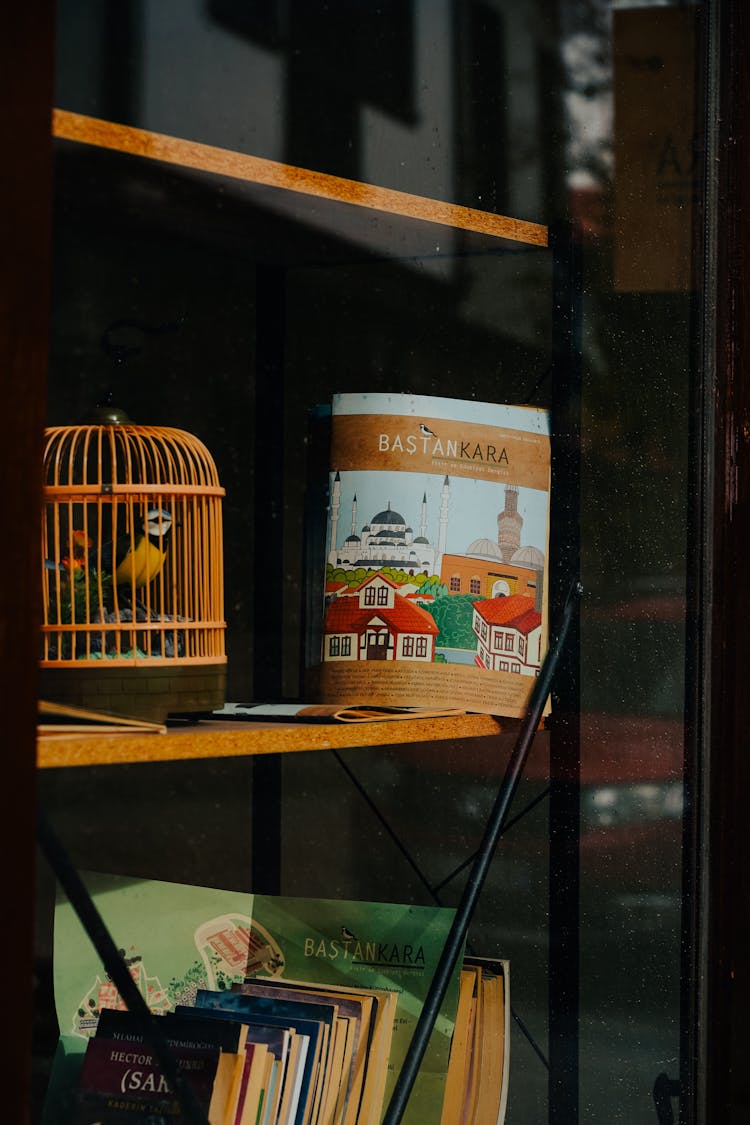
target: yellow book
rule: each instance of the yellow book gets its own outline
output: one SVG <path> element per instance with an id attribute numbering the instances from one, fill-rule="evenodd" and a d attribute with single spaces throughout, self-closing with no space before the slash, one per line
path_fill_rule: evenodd
<path id="1" fill-rule="evenodd" d="M 299 1035 L 290 1027 L 290 1043 L 279 1113 L 279 1125 L 291 1125 L 296 1120 L 298 1107 L 300 1099 L 304 1064 L 309 1044 L 309 1037 L 305 1035 Z"/>
<path id="2" fill-rule="evenodd" d="M 232 1053 L 222 1051 L 219 1057 L 213 1084 L 212 1093 L 208 1111 L 208 1118 L 210 1125 L 234 1125 L 245 1062 L 245 1053 Z"/>
<path id="3" fill-rule="evenodd" d="M 481 1012 L 480 1053 L 477 1066 L 480 1074 L 478 1100 L 474 1107 L 473 1116 L 467 1119 L 470 1125 L 503 1125 L 507 1107 L 509 1062 L 510 1009 L 509 1004 L 509 964 L 507 960 L 487 958 L 466 958 L 465 967 L 481 973 Z"/>
<path id="4" fill-rule="evenodd" d="M 355 1120 L 358 1125 L 379 1125 L 382 1114 L 389 1064 L 398 996 L 396 992 L 389 990 L 369 989 L 370 994 L 378 1000 L 374 1013 L 373 1030 L 366 1066 L 359 1112 Z"/>
<path id="5" fill-rule="evenodd" d="M 497 1031 L 503 1027 L 498 1019 L 501 1015 L 497 993 L 497 978 L 490 976 L 484 971 L 482 975 L 481 989 L 482 993 L 482 1024 L 480 1042 L 479 1080 L 477 1098 L 472 1121 L 474 1125 L 497 1125 L 500 1100 L 501 1058 L 498 1054 Z"/>
<path id="6" fill-rule="evenodd" d="M 324 1075 L 323 1090 L 323 1095 L 318 1119 L 319 1125 L 336 1125 L 336 1109 L 340 1095 L 344 1085 L 343 1081 L 345 1058 L 345 1051 L 349 1030 L 350 1021 L 347 1017 L 338 1016 L 334 1024 L 332 1041 L 330 1045 L 328 1060 Z"/>
<path id="7" fill-rule="evenodd" d="M 249 1043 L 246 1047 L 246 1058 L 237 1110 L 233 1125 L 257 1125 L 262 1109 L 268 1065 L 271 1057 L 265 1044 Z"/>
<path id="8" fill-rule="evenodd" d="M 467 1060 L 471 1030 L 472 1001 L 474 985 L 474 974 L 466 970 L 461 970 L 459 999 L 454 1030 L 452 1038 L 443 1107 L 441 1118 L 441 1125 L 456 1125 L 460 1123 L 464 1097 Z"/>
<path id="9" fill-rule="evenodd" d="M 483 1002 L 481 980 L 481 969 L 473 966 L 471 970 L 474 976 L 472 1000 L 472 1029 L 466 1081 L 466 1094 L 462 1119 L 462 1125 L 474 1125 L 479 1088 L 479 1077 L 481 1065 L 481 1042 L 483 1023 Z"/>

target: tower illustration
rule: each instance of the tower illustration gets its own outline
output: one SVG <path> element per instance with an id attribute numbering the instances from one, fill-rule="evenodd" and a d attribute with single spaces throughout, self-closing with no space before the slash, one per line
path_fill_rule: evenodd
<path id="1" fill-rule="evenodd" d="M 523 524 L 523 518 L 518 512 L 518 486 L 508 485 L 505 489 L 505 506 L 503 511 L 499 513 L 497 518 L 498 530 L 498 543 L 504 563 L 510 562 L 515 552 L 519 549 L 521 541 L 521 531 Z"/>

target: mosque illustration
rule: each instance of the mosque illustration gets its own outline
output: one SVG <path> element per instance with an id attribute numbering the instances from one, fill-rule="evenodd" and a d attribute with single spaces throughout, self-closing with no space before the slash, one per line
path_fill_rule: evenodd
<path id="1" fill-rule="evenodd" d="M 474 595 L 472 629 L 475 639 L 475 663 L 481 667 L 535 676 L 541 664 L 543 582 L 546 557 L 539 548 L 522 544 L 523 518 L 518 510 L 519 488 L 506 484 L 504 509 L 497 515 L 497 542 L 482 537 L 470 543 L 463 554 L 446 552 L 449 524 L 450 478 L 445 476 L 439 493 L 437 543 L 427 538 L 428 508 L 426 492 L 421 499 L 418 534 L 389 503 L 357 531 L 357 495 L 351 502 L 349 534 L 338 546 L 338 529 L 341 516 L 341 479 L 336 472 L 331 489 L 329 564 L 333 570 L 378 572 L 391 567 L 410 575 L 438 576 L 448 593 Z M 371 573 L 354 588 L 344 581 L 327 583 L 323 660 L 412 660 L 430 662 L 435 659 L 437 626 L 433 615 L 424 607 L 435 600 L 416 583 L 397 584 L 387 574 Z"/>
<path id="2" fill-rule="evenodd" d="M 391 508 L 389 500 L 386 509 L 376 514 L 357 534 L 357 498 L 355 493 L 351 507 L 351 530 L 341 546 L 336 548 L 341 500 L 340 474 L 336 472 L 331 493 L 330 539 L 332 547 L 327 560 L 335 568 L 349 570 L 361 568 L 376 570 L 388 566 L 414 573 L 436 574 L 436 560 L 444 553 L 448 523 L 449 481 L 447 476 L 441 490 L 438 543 L 433 547 L 426 535 L 428 514 L 426 493 L 423 493 L 420 512 L 420 530 L 417 536 L 401 514 Z"/>

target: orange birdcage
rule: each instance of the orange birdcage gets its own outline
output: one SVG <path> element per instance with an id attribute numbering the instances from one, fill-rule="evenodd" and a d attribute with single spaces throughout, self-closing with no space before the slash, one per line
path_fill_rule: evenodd
<path id="1" fill-rule="evenodd" d="M 168 714 L 210 710 L 224 703 L 226 663 L 223 606 L 222 488 L 210 453 L 196 437 L 178 429 L 134 425 L 121 412 L 109 407 L 91 424 L 50 428 L 46 435 L 42 554 L 43 560 L 42 697 L 118 714 L 161 719 Z"/>

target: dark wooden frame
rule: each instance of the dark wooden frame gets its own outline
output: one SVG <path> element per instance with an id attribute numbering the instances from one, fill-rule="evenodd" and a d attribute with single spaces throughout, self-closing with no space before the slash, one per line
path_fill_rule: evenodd
<path id="1" fill-rule="evenodd" d="M 50 0 L 32 0 L 5 13 L 0 51 L 0 145 L 4 166 L 0 181 L 0 397 L 3 434 L 0 444 L 0 486 L 5 542 L 0 557 L 0 644 L 4 810 L 1 820 L 3 923 L 0 956 L 4 969 L 4 990 L 12 1019 L 6 1024 L 2 1057 L 2 1116 L 9 1124 L 28 1120 L 33 999 L 33 897 L 35 854 L 35 747 L 39 604 L 39 521 L 41 509 L 41 462 L 47 376 L 52 162 L 50 126 L 52 100 L 54 3 Z"/>
<path id="2" fill-rule="evenodd" d="M 713 458 L 713 525 L 710 530 L 712 553 L 709 670 L 707 682 L 709 751 L 699 799 L 703 821 L 701 834 L 703 915 L 700 919 L 702 977 L 696 1046 L 698 1120 L 745 1123 L 750 1105 L 750 1077 L 744 1043 L 750 996 L 750 836 L 747 825 L 750 761 L 746 710 L 750 661 L 750 375 L 750 184 L 747 147 L 750 143 L 750 12 L 740 0 L 727 0 L 714 11 L 715 58 L 719 59 L 715 96 L 718 112 L 716 216 L 708 215 L 707 230 L 715 221 L 715 424 Z"/>
<path id="3" fill-rule="evenodd" d="M 717 250 L 715 330 L 715 427 L 709 464 L 714 511 L 705 528 L 711 549 L 708 673 L 703 683 L 709 704 L 705 724 L 711 749 L 697 793 L 701 814 L 695 854 L 702 856 L 696 917 L 703 943 L 699 946 L 694 1069 L 697 1076 L 696 1112 L 706 1121 L 745 1122 L 750 1101 L 750 1081 L 742 1033 L 750 999 L 749 917 L 750 841 L 745 825 L 750 764 L 744 708 L 750 664 L 750 382 L 746 358 L 750 353 L 750 178 L 746 173 L 750 95 L 750 13 L 740 0 L 708 4 L 716 16 L 719 88 L 718 201 L 715 236 Z M 41 450 L 46 382 L 51 190 L 51 131 L 54 19 L 54 0 L 28 0 L 5 15 L 0 51 L 0 149 L 4 154 L 0 191 L 0 386 L 4 435 L 0 447 L 0 494 L 2 498 L 4 549 L 0 555 L 0 642 L 5 812 L 2 821 L 4 924 L 2 931 L 5 1011 L 14 1013 L 3 1051 L 3 1119 L 11 1123 L 28 1121 L 33 967 L 33 927 L 35 759 L 39 537 L 37 513 L 41 510 Z"/>

